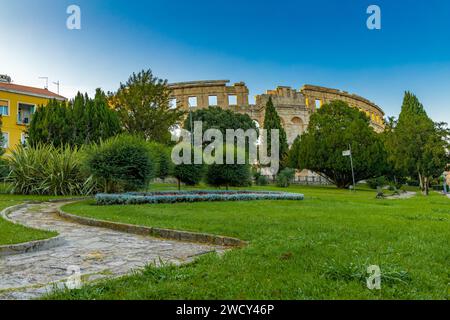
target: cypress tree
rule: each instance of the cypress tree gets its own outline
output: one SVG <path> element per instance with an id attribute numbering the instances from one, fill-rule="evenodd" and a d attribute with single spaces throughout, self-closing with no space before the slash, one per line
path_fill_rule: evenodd
<path id="1" fill-rule="evenodd" d="M 391 161 L 395 164 L 395 168 L 402 171 L 406 175 L 418 178 L 422 191 L 428 195 L 428 187 L 431 179 L 439 175 L 444 171 L 444 167 L 446 163 L 446 152 L 448 135 L 448 131 L 439 129 L 439 125 L 434 123 L 428 116 L 423 106 L 415 95 L 406 91 L 404 98 L 402 108 L 398 122 L 391 136 L 392 141 L 388 143 Z"/>
<path id="2" fill-rule="evenodd" d="M 279 150 L 280 170 L 286 166 L 287 157 L 289 149 L 286 132 L 282 126 L 281 119 L 278 114 L 273 104 L 272 98 L 270 96 L 266 105 L 265 116 L 263 125 L 264 129 L 268 131 L 267 142 L 267 149 L 269 154 L 270 152 L 272 143 L 271 138 L 271 130 L 278 129 L 279 131 Z"/>
<path id="3" fill-rule="evenodd" d="M 28 129 L 28 142 L 32 146 L 42 143 L 58 146 L 65 144 L 76 146 L 100 141 L 116 135 L 121 132 L 121 126 L 118 116 L 115 111 L 109 108 L 107 98 L 104 92 L 97 88 L 96 94 L 94 99 L 89 98 L 87 94 L 78 93 L 72 101 L 68 102 L 59 102 L 55 100 L 50 100 L 46 106 L 41 106 L 35 113 Z"/>

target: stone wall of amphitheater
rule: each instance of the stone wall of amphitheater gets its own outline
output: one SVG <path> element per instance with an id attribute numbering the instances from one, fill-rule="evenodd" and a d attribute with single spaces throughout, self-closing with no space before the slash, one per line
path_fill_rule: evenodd
<path id="1" fill-rule="evenodd" d="M 384 122 L 384 111 L 374 103 L 360 96 L 343 91 L 323 87 L 308 85 L 306 85 L 300 90 L 304 96 L 306 101 L 306 105 L 314 111 L 322 105 L 334 100 L 341 100 L 348 103 L 349 106 L 357 108 L 361 111 L 365 112 L 367 116 L 371 119 L 371 124 L 376 132 L 383 132 L 385 127 Z"/>
<path id="2" fill-rule="evenodd" d="M 342 91 L 316 86 L 306 85 L 299 90 L 288 87 L 278 87 L 274 90 L 269 90 L 265 93 L 256 96 L 255 104 L 249 104 L 248 97 L 249 91 L 244 82 L 228 85 L 229 81 L 225 80 L 216 80 L 212 81 L 201 81 L 177 83 L 169 85 L 172 91 L 173 105 L 185 110 L 199 108 L 206 108 L 210 106 L 219 106 L 240 113 L 247 114 L 262 127 L 264 119 L 265 107 L 270 96 L 287 132 L 288 143 L 292 144 L 296 137 L 305 131 L 308 125 L 311 114 L 324 104 L 333 100 L 342 100 L 366 113 L 371 119 L 371 124 L 377 132 L 382 132 L 384 128 L 384 112 L 377 105 L 362 97 Z"/>

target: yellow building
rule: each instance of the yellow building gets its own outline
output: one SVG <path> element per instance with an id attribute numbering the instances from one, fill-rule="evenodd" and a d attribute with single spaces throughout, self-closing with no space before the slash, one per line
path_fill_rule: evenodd
<path id="1" fill-rule="evenodd" d="M 4 147 L 9 152 L 17 145 L 26 141 L 26 129 L 36 108 L 47 103 L 50 99 L 56 99 L 62 101 L 67 99 L 46 89 L 37 88 L 13 84 L 9 77 L 0 75 L 0 114 L 2 118 L 2 125 L 1 129 L 4 137 Z"/>

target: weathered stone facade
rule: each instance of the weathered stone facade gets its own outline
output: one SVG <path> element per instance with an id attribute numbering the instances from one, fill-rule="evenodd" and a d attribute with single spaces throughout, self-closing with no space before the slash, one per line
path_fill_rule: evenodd
<path id="1" fill-rule="evenodd" d="M 341 100 L 364 112 L 370 117 L 372 126 L 376 132 L 382 132 L 385 126 L 383 121 L 384 113 L 382 109 L 370 101 L 362 97 L 343 91 L 316 86 L 306 85 L 299 90 L 288 87 L 278 87 L 274 90 L 269 90 L 265 93 L 256 96 L 255 104 L 249 104 L 248 97 L 249 91 L 244 82 L 237 83 L 231 86 L 227 85 L 230 81 L 224 80 L 216 80 L 212 81 L 198 81 L 169 84 L 172 91 L 173 105 L 186 110 L 198 108 L 206 108 L 210 106 L 217 106 L 237 112 L 247 114 L 262 127 L 267 100 L 271 97 L 287 133 L 288 143 L 292 144 L 296 137 L 305 131 L 308 125 L 311 114 L 324 104 L 334 100 Z"/>

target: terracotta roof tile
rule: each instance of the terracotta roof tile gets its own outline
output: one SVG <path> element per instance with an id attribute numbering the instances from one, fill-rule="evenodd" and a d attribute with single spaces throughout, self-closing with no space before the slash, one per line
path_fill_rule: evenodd
<path id="1" fill-rule="evenodd" d="M 62 100 L 66 100 L 66 98 L 62 96 L 52 92 L 47 89 L 44 89 L 20 85 L 8 83 L 1 83 L 0 81 L 0 91 L 4 91 L 23 94 L 35 96 L 52 99 Z"/>

